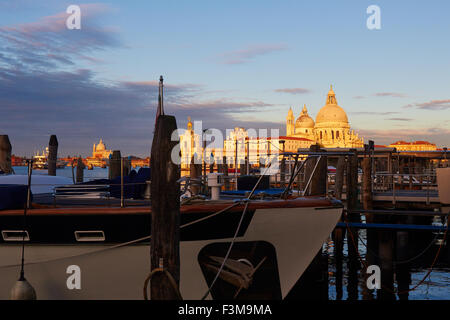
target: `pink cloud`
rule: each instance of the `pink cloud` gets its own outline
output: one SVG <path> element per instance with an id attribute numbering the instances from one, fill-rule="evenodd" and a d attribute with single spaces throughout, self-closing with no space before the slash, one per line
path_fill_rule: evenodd
<path id="1" fill-rule="evenodd" d="M 274 52 L 287 50 L 289 48 L 283 44 L 262 44 L 260 45 L 256 45 L 250 46 L 246 48 L 225 53 L 221 55 L 223 58 L 222 64 L 241 64 L 249 62 L 258 56 L 265 55 Z"/>

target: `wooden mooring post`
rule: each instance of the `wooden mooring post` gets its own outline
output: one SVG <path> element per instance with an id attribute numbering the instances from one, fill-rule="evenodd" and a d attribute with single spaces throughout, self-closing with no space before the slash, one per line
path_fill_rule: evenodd
<path id="1" fill-rule="evenodd" d="M 3 172 L 8 174 L 13 172 L 12 166 L 11 163 L 11 154 L 12 148 L 8 135 L 0 135 L 0 171 L 4 171 Z"/>
<path id="2" fill-rule="evenodd" d="M 180 186 L 178 181 L 180 177 L 180 170 L 179 166 L 172 162 L 171 155 L 172 150 L 176 145 L 177 141 L 171 141 L 171 135 L 177 128 L 175 116 L 161 115 L 157 117 L 151 152 L 151 166 L 152 170 L 151 191 L 152 199 L 151 204 L 152 212 L 151 235 L 151 270 L 161 268 L 169 273 L 174 279 L 178 287 L 180 278 L 180 258 L 179 247 L 180 233 L 179 229 L 180 223 Z M 150 283 L 152 300 L 177 300 L 179 297 L 177 293 L 178 289 L 173 287 L 166 274 L 162 273 L 155 273 Z"/>
<path id="3" fill-rule="evenodd" d="M 82 183 L 84 180 L 84 170 L 85 166 L 82 160 L 81 156 L 79 156 L 77 160 L 76 180 L 76 183 Z"/>
<path id="4" fill-rule="evenodd" d="M 223 156 L 223 161 L 222 165 L 224 180 L 224 189 L 226 190 L 230 190 L 230 182 L 228 176 L 228 168 L 227 157 L 225 156 Z"/>
<path id="5" fill-rule="evenodd" d="M 289 296 L 296 299 L 305 299 L 328 300 L 328 259 L 322 253 L 322 248 L 321 248 L 294 287 Z M 310 184 L 308 188 L 308 195 L 315 196 L 324 196 L 326 192 L 327 166 L 327 157 L 322 155 L 320 159 L 316 157 L 309 159 L 305 167 L 305 176 L 307 180 L 311 177 Z M 319 145 L 311 145 L 310 150 L 314 152 L 325 152 L 321 150 Z M 317 169 L 314 171 L 314 166 Z"/>
<path id="6" fill-rule="evenodd" d="M 343 296 L 343 256 L 344 240 L 346 232 L 346 228 L 334 228 L 332 235 L 334 246 L 334 254 L 336 270 L 335 278 L 336 280 L 336 299 L 341 300 Z M 344 156 L 339 156 L 336 168 L 335 183 L 335 195 L 336 199 L 341 200 L 342 196 L 344 181 L 346 164 L 346 160 Z M 340 220 L 342 222 L 342 216 Z"/>
<path id="7" fill-rule="evenodd" d="M 56 165 L 57 161 L 58 141 L 56 135 L 51 135 L 49 142 L 48 164 L 48 175 L 51 176 L 56 176 Z"/>
<path id="8" fill-rule="evenodd" d="M 109 162 L 109 179 L 114 179 L 121 176 L 121 154 L 120 150 L 114 150 L 110 157 Z"/>
<path id="9" fill-rule="evenodd" d="M 362 204 L 364 210 L 373 210 L 372 172 L 372 163 L 371 158 L 365 156 L 362 160 L 362 164 L 361 162 L 363 176 L 362 177 Z M 377 230 L 366 230 L 366 242 L 367 246 L 366 255 L 366 265 L 368 266 L 378 264 L 377 257 L 373 253 L 378 252 L 378 247 Z M 364 300 L 373 300 L 373 292 L 368 289 L 367 286 L 363 286 L 363 296 Z M 366 223 L 375 223 L 375 216 L 371 214 L 366 214 Z M 361 273 L 363 273 L 365 282 L 369 276 L 365 270 Z"/>
<path id="10" fill-rule="evenodd" d="M 348 151 L 356 153 L 348 156 L 346 175 L 346 204 L 348 216 L 350 222 L 360 222 L 360 214 L 351 212 L 357 208 L 358 196 L 358 166 L 357 149 L 351 149 Z M 349 228 L 347 235 L 348 259 L 349 259 L 348 266 L 348 300 L 358 300 L 358 270 L 360 267 L 357 244 L 358 244 L 358 231 L 353 228 Z"/>
<path id="11" fill-rule="evenodd" d="M 310 182 L 306 191 L 305 189 L 307 195 L 318 195 L 325 196 L 327 189 L 327 156 L 321 156 L 319 161 L 319 156 L 308 160 L 305 166 L 305 179 Z M 325 152 L 325 150 L 321 150 L 319 145 L 317 144 L 310 147 L 310 151 L 315 152 Z"/>
<path id="12" fill-rule="evenodd" d="M 197 195 L 200 193 L 201 189 L 202 166 L 202 165 L 200 157 L 197 157 L 197 154 L 194 154 L 191 159 L 190 168 L 190 177 L 191 181 L 190 188 L 192 195 Z"/>

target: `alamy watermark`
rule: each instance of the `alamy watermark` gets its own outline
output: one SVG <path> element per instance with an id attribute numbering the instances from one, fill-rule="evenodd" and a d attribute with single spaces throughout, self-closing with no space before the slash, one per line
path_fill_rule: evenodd
<path id="1" fill-rule="evenodd" d="M 71 5 L 67 7 L 66 12 L 69 16 L 66 20 L 66 27 L 70 30 L 80 30 L 81 28 L 81 10 L 80 6 L 76 5 Z"/>
<path id="2" fill-rule="evenodd" d="M 66 272 L 66 273 L 71 275 L 66 279 L 66 285 L 69 290 L 73 290 L 75 289 L 80 290 L 81 288 L 81 270 L 79 266 L 77 265 L 71 265 L 67 267 Z"/>
<path id="3" fill-rule="evenodd" d="M 367 19 L 366 21 L 366 25 L 369 30 L 380 30 L 381 28 L 381 10 L 379 6 L 377 5 L 371 5 L 367 7 L 366 12 L 366 13 L 370 15 Z"/>

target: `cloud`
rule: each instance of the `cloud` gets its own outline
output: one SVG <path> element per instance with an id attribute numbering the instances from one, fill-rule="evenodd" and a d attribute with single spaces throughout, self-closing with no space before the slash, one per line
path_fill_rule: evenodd
<path id="1" fill-rule="evenodd" d="M 372 95 L 380 97 L 387 97 L 385 96 L 391 97 L 395 97 L 402 98 L 407 96 L 401 93 L 391 92 L 381 92 L 379 93 L 375 93 Z"/>
<path id="2" fill-rule="evenodd" d="M 408 108 L 415 107 L 419 109 L 430 110 L 445 110 L 450 108 L 450 99 L 445 99 L 441 100 L 432 100 L 428 102 L 422 103 L 415 103 L 404 106 L 404 108 Z"/>
<path id="3" fill-rule="evenodd" d="M 89 70 L 80 69 L 73 71 L 59 71 L 55 72 L 37 71 L 32 73 L 8 70 L 0 70 L 0 105 L 2 113 L 0 120 L 0 133 L 9 134 L 16 154 L 29 155 L 37 149 L 46 145 L 50 134 L 57 134 L 60 144 L 60 150 L 62 155 L 75 154 L 89 155 L 91 145 L 101 137 L 106 141 L 108 147 L 115 149 L 121 148 L 122 154 L 134 154 L 147 157 L 150 149 L 157 103 L 158 81 L 102 81 L 97 79 L 98 75 Z M 195 84 L 167 84 L 165 86 L 165 113 L 176 115 L 179 128 L 186 128 L 187 117 L 191 116 L 193 120 L 202 120 L 205 127 L 224 129 L 240 126 L 259 128 L 271 128 L 281 126 L 271 122 L 246 121 L 235 118 L 246 113 L 274 106 L 263 101 L 245 100 L 240 101 L 226 98 L 210 100 L 203 98 L 203 87 Z"/>
<path id="4" fill-rule="evenodd" d="M 225 53 L 221 55 L 221 64 L 241 64 L 249 62 L 259 56 L 264 55 L 275 52 L 287 50 L 289 48 L 283 44 L 262 44 L 260 45 L 256 45 L 250 46 L 246 48 Z"/>
<path id="5" fill-rule="evenodd" d="M 81 30 L 69 30 L 66 26 L 66 20 L 69 16 L 65 11 L 51 16 L 44 17 L 34 22 L 0 27 L 0 67 L 11 67 L 19 69 L 38 70 L 51 68 L 73 66 L 78 59 L 93 62 L 99 61 L 89 55 L 95 51 L 123 46 L 117 33 L 110 28 L 98 25 L 99 17 L 110 9 L 104 4 L 85 4 L 80 6 L 82 16 L 81 25 Z"/>
<path id="6" fill-rule="evenodd" d="M 385 120 L 400 121 L 411 121 L 414 119 L 408 118 L 402 118 L 399 117 L 395 118 L 388 118 Z"/>
<path id="7" fill-rule="evenodd" d="M 366 97 L 362 96 L 354 96 L 353 99 L 363 99 Z"/>
<path id="8" fill-rule="evenodd" d="M 400 112 L 384 112 L 366 111 L 358 111 L 354 112 L 348 112 L 354 115 L 386 115 L 397 114 Z"/>
<path id="9" fill-rule="evenodd" d="M 35 22 L 0 27 L 0 133 L 9 135 L 15 154 L 31 156 L 37 149 L 41 149 L 47 145 L 50 134 L 57 134 L 59 142 L 59 154 L 64 156 L 78 154 L 85 156 L 89 155 L 93 143 L 103 138 L 108 148 L 121 150 L 123 155 L 132 154 L 145 157 L 149 155 L 157 104 L 158 81 L 117 81 L 101 78 L 100 74 L 80 65 L 80 61 L 101 62 L 94 56 L 99 51 L 123 47 L 118 34 L 110 29 L 99 25 L 101 14 L 108 11 L 108 7 L 101 5 L 82 5 L 82 30 L 67 30 L 64 25 L 67 14 L 63 13 L 43 18 Z M 246 114 L 272 107 L 272 104 L 254 99 L 237 99 L 223 98 L 216 92 L 213 99 L 208 99 L 209 93 L 203 85 L 190 83 L 174 84 L 165 82 L 165 113 L 176 115 L 179 128 L 186 128 L 187 117 L 191 116 L 193 120 L 202 120 L 205 127 L 223 129 L 241 126 L 260 128 L 280 127 L 276 122 L 243 119 Z M 265 50 L 261 47 L 235 53 L 235 57 L 250 60 L 257 56 L 278 50 L 275 46 Z"/>
<path id="10" fill-rule="evenodd" d="M 282 89 L 277 89 L 273 91 L 278 92 L 294 94 L 304 94 L 312 92 L 308 89 L 302 88 L 284 88 Z"/>

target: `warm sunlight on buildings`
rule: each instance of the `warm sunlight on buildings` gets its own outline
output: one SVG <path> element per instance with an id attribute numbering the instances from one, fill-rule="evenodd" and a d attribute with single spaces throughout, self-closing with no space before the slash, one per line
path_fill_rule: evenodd
<path id="1" fill-rule="evenodd" d="M 436 145 L 427 141 L 418 141 L 410 142 L 402 141 L 398 141 L 389 145 L 388 147 L 395 148 L 399 151 L 433 151 L 437 150 L 437 149 Z"/>

